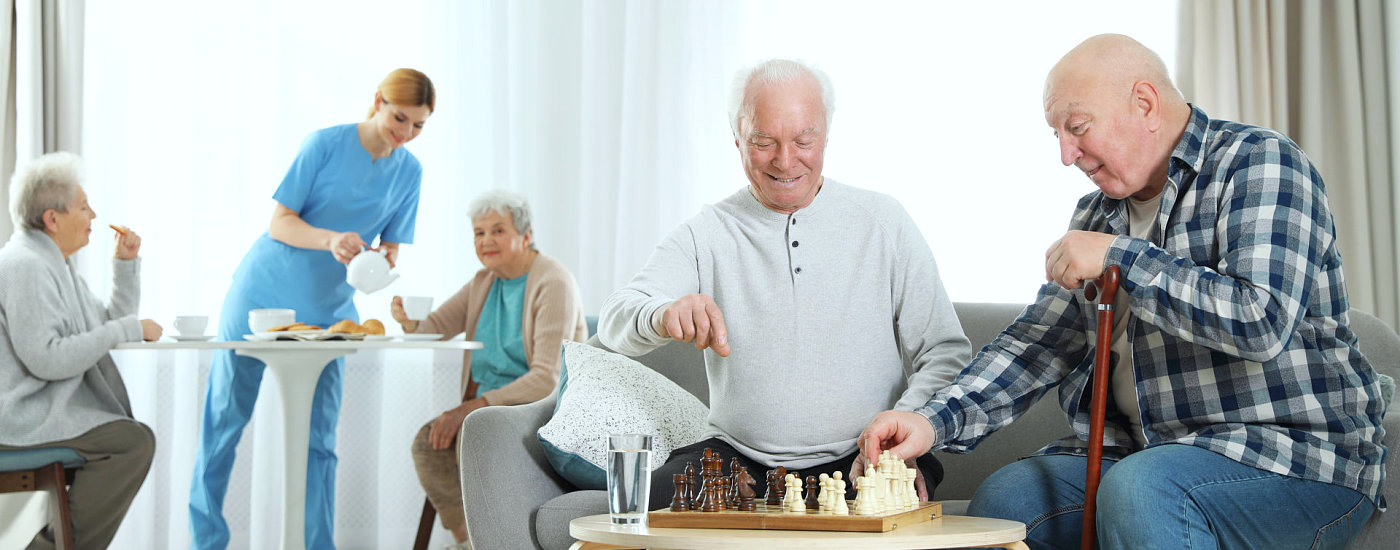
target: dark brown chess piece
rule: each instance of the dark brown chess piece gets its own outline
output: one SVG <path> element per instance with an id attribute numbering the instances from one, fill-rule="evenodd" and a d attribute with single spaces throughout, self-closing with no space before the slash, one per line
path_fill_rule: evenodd
<path id="1" fill-rule="evenodd" d="M 719 479 L 711 477 L 705 480 L 705 487 L 702 493 L 702 502 L 700 512 L 717 512 L 721 510 L 719 499 L 716 494 Z"/>
<path id="2" fill-rule="evenodd" d="M 688 461 L 684 469 L 684 474 L 686 477 L 686 492 L 685 497 L 688 503 L 688 508 L 692 509 L 697 508 L 697 501 L 699 497 L 698 480 L 693 462 Z"/>
<path id="3" fill-rule="evenodd" d="M 729 508 L 733 509 L 737 508 L 739 500 L 737 475 L 739 471 L 743 467 L 737 456 L 731 458 L 727 479 L 728 483 L 726 489 L 727 503 Z"/>
<path id="4" fill-rule="evenodd" d="M 738 473 L 735 475 L 738 488 L 738 503 L 736 508 L 740 511 L 751 512 L 756 510 L 755 497 L 753 486 L 756 482 L 752 476 L 748 472 L 746 467 L 741 466 Z"/>
<path id="5" fill-rule="evenodd" d="M 766 471 L 766 485 L 765 504 L 771 506 L 781 504 L 781 496 L 777 488 L 777 469 Z"/>
<path id="6" fill-rule="evenodd" d="M 815 476 L 807 476 L 805 480 L 805 505 L 808 510 L 816 510 L 820 509 L 819 498 L 819 491 L 818 478 Z"/>
<path id="7" fill-rule="evenodd" d="M 673 474 L 673 481 L 675 489 L 670 506 L 670 510 L 675 511 L 688 511 L 690 507 L 688 499 L 688 483 L 685 474 Z"/>
<path id="8" fill-rule="evenodd" d="M 785 496 L 785 483 L 787 471 L 785 467 L 780 466 L 774 471 L 775 477 L 773 488 L 776 490 L 770 492 L 766 500 L 766 504 L 774 504 L 782 506 Z"/>

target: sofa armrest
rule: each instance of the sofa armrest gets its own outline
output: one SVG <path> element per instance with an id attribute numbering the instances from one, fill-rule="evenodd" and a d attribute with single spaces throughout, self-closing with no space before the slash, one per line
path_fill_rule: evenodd
<path id="1" fill-rule="evenodd" d="M 546 458 L 537 438 L 537 430 L 551 418 L 556 400 L 554 394 L 540 401 L 524 405 L 484 407 L 466 416 L 459 436 L 462 489 L 467 525 L 472 545 L 476 548 L 505 549 L 538 549 L 537 538 L 533 531 L 537 509 L 544 503 L 575 488 L 556 475 Z"/>
<path id="2" fill-rule="evenodd" d="M 1394 489 L 1396 483 L 1400 483 L 1400 461 L 1389 455 L 1400 448 L 1400 411 L 1391 410 L 1383 418 L 1384 440 L 1388 455 L 1385 462 L 1386 480 L 1382 488 L 1383 493 L 1389 502 L 1392 511 L 1383 513 L 1377 510 L 1349 547 L 1355 550 L 1385 549 L 1394 548 L 1396 540 L 1400 540 L 1400 519 L 1389 515 L 1396 513 L 1392 508 L 1400 503 L 1400 492 Z M 1392 409 L 1396 407 L 1396 403 L 1391 404 Z"/>

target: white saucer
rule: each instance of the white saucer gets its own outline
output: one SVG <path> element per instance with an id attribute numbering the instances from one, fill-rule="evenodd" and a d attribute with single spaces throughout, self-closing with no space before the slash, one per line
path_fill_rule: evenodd
<path id="1" fill-rule="evenodd" d="M 402 341 L 430 341 L 439 340 L 444 336 L 441 334 L 419 334 L 415 333 L 413 334 L 406 334 L 395 336 Z"/>
<path id="2" fill-rule="evenodd" d="M 169 334 L 164 335 L 177 341 L 208 341 L 213 339 L 216 335 L 186 335 Z"/>
<path id="3" fill-rule="evenodd" d="M 365 335 L 364 341 L 387 341 L 392 339 L 394 337 L 387 335 Z"/>

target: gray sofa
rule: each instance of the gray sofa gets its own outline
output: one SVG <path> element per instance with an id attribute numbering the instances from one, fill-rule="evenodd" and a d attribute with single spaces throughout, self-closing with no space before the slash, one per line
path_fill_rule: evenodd
<path id="1" fill-rule="evenodd" d="M 536 430 L 550 418 L 556 400 L 552 396 L 534 404 L 506 407 L 491 407 L 475 411 L 465 419 L 459 441 L 470 442 L 462 447 L 462 481 L 468 527 L 474 547 L 480 550 L 523 549 L 565 549 L 574 542 L 568 534 L 568 522 L 574 518 L 608 512 L 604 491 L 579 491 L 553 472 L 536 438 Z M 1014 424 L 996 433 L 971 453 L 964 455 L 938 453 L 945 467 L 945 478 L 934 497 L 944 502 L 946 514 L 961 514 L 979 482 L 999 467 L 1017 459 L 1070 432 L 1066 419 L 1052 399 L 1043 399 Z M 672 343 L 637 359 L 664 374 L 708 404 L 708 391 L 700 353 L 688 345 Z M 1378 371 L 1400 379 L 1400 335 L 1370 314 L 1354 311 L 1350 318 L 1363 350 Z M 959 303 L 955 305 L 963 328 L 976 349 L 988 343 L 1020 313 L 1023 305 Z M 1400 536 L 1400 518 L 1391 514 L 1376 513 L 1353 548 L 1372 549 L 1395 548 Z M 1386 468 L 1390 481 L 1384 489 L 1393 506 L 1400 506 L 1400 470 L 1391 459 Z M 1385 417 L 1386 445 L 1393 450 L 1400 441 L 1400 413 L 1391 412 Z"/>

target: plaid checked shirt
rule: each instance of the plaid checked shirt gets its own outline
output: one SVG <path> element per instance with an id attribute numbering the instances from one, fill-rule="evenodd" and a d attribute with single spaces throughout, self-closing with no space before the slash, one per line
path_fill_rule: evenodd
<path id="1" fill-rule="evenodd" d="M 1148 447 L 1172 443 L 1199 446 L 1255 468 L 1297 478 L 1326 482 L 1358 490 L 1385 509 L 1381 492 L 1385 452 L 1378 375 L 1356 347 L 1356 336 L 1348 329 L 1348 301 L 1323 180 L 1294 142 L 1272 130 L 1209 118 L 1194 105 L 1188 126 L 1173 153 L 1152 241 L 1129 238 L 1125 204 L 1095 191 L 1080 200 L 1069 227 L 1117 235 L 1107 254 L 1106 265 L 1120 265 L 1131 318 L 1124 337 L 1130 338 L 1132 361 L 1118 363 L 1135 371 L 1138 409 Z M 994 430 L 1006 426 L 1054 386 L 1076 433 L 1035 453 L 1086 455 L 1096 308 L 1080 291 L 1068 291 L 1051 282 L 1040 288 L 1036 301 L 974 359 L 952 384 L 915 411 L 929 418 L 937 434 L 934 448 L 967 453 Z M 1117 460 L 1136 449 L 1125 417 L 1110 403 L 1105 428 L 1105 458 Z"/>

